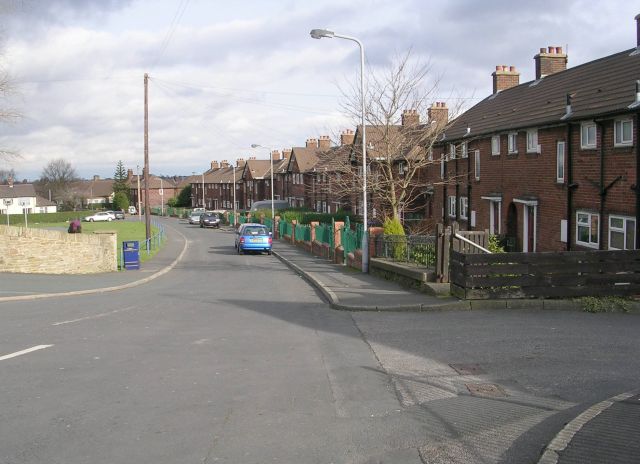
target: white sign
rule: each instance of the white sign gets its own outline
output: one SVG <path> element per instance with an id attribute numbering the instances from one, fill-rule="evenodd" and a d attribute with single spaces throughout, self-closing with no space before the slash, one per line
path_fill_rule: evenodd
<path id="1" fill-rule="evenodd" d="M 13 199 L 3 199 L 4 204 L 5 206 L 9 206 L 13 204 Z"/>
<path id="2" fill-rule="evenodd" d="M 159 189 L 159 193 L 162 197 L 163 195 L 163 189 L 161 189 L 163 188 Z"/>
<path id="3" fill-rule="evenodd" d="M 28 199 L 20 199 L 19 201 L 19 205 L 22 207 L 26 207 L 29 206 L 30 202 Z"/>

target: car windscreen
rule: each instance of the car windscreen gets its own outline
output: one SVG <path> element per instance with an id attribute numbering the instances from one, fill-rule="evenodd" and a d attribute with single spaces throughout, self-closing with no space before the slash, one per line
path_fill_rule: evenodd
<path id="1" fill-rule="evenodd" d="M 249 235 L 253 236 L 262 235 L 268 235 L 268 231 L 267 228 L 263 227 L 245 227 L 242 232 L 242 235 Z"/>

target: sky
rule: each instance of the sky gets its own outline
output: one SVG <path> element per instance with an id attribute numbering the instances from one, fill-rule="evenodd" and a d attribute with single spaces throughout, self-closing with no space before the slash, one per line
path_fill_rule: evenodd
<path id="1" fill-rule="evenodd" d="M 454 107 L 468 108 L 492 93 L 492 73 L 497 65 L 517 66 L 521 83 L 534 79 L 534 56 L 541 47 L 563 46 L 571 67 L 636 46 L 636 6 L 629 0 L 586 1 L 450 0 L 245 0 L 239 3 L 219 0 L 0 0 L 0 70 L 10 75 L 10 93 L 0 95 L 0 111 L 11 109 L 21 116 L 0 122 L 0 149 L 18 152 L 18 157 L 0 160 L 0 169 L 15 169 L 17 179 L 37 179 L 47 163 L 60 157 L 71 163 L 80 177 L 112 177 L 119 159 L 133 172 L 144 164 L 143 125 L 144 94 L 143 75 L 149 73 L 149 145 L 150 173 L 158 175 L 188 175 L 205 171 L 213 161 L 252 157 L 268 159 L 268 150 L 304 146 L 306 139 L 328 134 L 335 140 L 341 130 L 355 128 L 356 122 L 342 111 L 343 90 L 359 80 L 359 51 L 355 43 L 339 39 L 311 40 L 309 30 L 320 27 L 360 39 L 365 46 L 365 75 L 387 69 L 396 57 L 410 50 L 413 61 L 430 64 L 425 89 L 437 82 L 432 98 Z M 251 149 L 253 143 L 267 148 Z"/>

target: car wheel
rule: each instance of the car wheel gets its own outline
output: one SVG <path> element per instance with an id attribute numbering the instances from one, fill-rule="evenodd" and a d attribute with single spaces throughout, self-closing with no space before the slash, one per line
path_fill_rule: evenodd
<path id="1" fill-rule="evenodd" d="M 111 222 L 112 220 L 112 218 L 110 217 L 106 219 L 108 220 L 106 221 Z"/>
<path id="2" fill-rule="evenodd" d="M 91 222 L 94 222 L 94 219 L 92 218 L 88 220 Z"/>
<path id="3" fill-rule="evenodd" d="M 269 255 L 273 254 L 272 253 L 271 250 L 268 250 L 267 253 Z"/>
<path id="4" fill-rule="evenodd" d="M 200 228 L 204 228 L 204 227 L 201 223 Z"/>

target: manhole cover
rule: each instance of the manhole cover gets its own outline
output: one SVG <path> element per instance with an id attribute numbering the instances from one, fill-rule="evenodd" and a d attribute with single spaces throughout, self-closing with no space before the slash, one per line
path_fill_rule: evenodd
<path id="1" fill-rule="evenodd" d="M 494 397 L 504 397 L 508 396 L 504 390 L 500 386 L 493 384 L 483 383 L 477 384 L 473 383 L 465 384 L 465 385 L 471 394 L 475 396 Z"/>
<path id="2" fill-rule="evenodd" d="M 482 369 L 478 364 L 449 364 L 458 374 L 463 375 L 476 375 L 486 373 Z"/>

